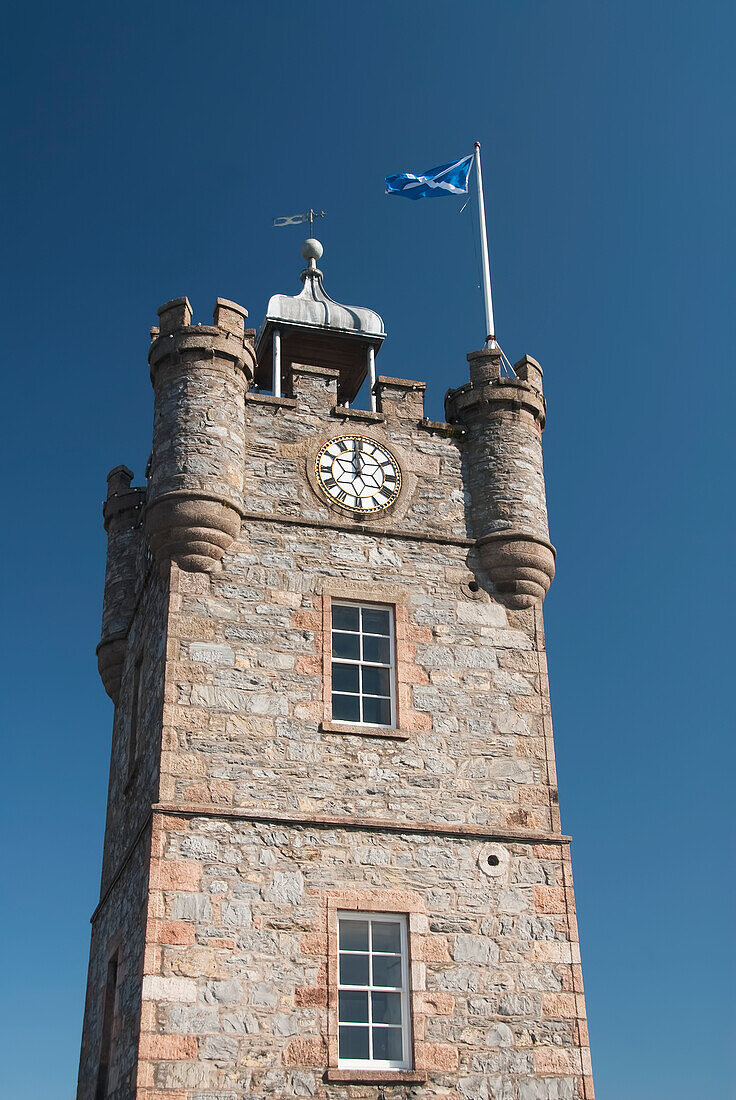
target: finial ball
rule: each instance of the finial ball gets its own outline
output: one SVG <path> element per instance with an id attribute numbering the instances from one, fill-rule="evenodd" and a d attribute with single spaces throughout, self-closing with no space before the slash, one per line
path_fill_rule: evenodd
<path id="1" fill-rule="evenodd" d="M 323 254 L 323 246 L 317 239 L 309 238 L 303 244 L 301 250 L 302 257 L 306 260 L 314 259 L 319 260 Z"/>

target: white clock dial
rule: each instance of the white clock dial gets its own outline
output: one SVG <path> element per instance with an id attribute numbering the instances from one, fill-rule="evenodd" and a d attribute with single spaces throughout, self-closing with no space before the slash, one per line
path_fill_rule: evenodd
<path id="1" fill-rule="evenodd" d="M 327 496 L 331 503 L 354 513 L 370 513 L 386 509 L 396 501 L 401 487 L 401 472 L 398 462 L 385 446 L 365 437 L 356 435 L 344 435 L 332 439 L 322 447 L 315 460 L 315 473 L 319 487 Z"/>

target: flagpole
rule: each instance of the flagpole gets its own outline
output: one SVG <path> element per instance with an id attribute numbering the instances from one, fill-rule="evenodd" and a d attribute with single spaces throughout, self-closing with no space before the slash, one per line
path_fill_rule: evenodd
<path id="1" fill-rule="evenodd" d="M 489 259 L 483 190 L 480 153 L 480 142 L 475 141 L 474 162 L 476 170 L 476 177 L 479 217 L 479 222 L 483 276 L 483 284 L 486 324 L 486 335 L 485 346 L 495 347 L 495 334 Z"/>

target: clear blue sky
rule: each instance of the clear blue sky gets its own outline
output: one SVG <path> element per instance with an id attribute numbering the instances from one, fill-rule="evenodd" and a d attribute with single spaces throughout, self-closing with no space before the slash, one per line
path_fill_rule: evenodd
<path id="1" fill-rule="evenodd" d="M 3 246 L 5 628 L 2 633 L 5 883 L 0 1090 L 15 1099 L 69 1100 L 74 1094 L 92 909 L 98 892 L 112 711 L 96 672 L 105 547 L 100 510 L 107 470 L 124 461 L 142 477 L 151 441 L 152 398 L 146 362 L 148 330 L 162 301 L 186 293 L 204 323 L 218 294 L 244 303 L 257 326 L 271 292 L 297 292 L 301 231 L 271 228 L 271 218 L 313 206 L 329 211 L 320 228 L 327 291 L 340 301 L 371 306 L 384 316 L 389 336 L 377 364 L 382 373 L 427 380 L 429 415 L 441 419 L 444 390 L 466 379 L 465 355 L 484 338 L 472 215 L 453 199 L 412 203 L 383 196 L 383 175 L 442 164 L 482 141 L 498 335 L 512 361 L 528 351 L 543 363 L 549 406 L 546 459 L 551 532 L 560 554 L 546 616 L 563 825 L 575 837 L 573 853 L 598 1100 L 684 1100 L 732 1095 L 734 1071 L 725 1054 L 733 932 L 733 863 L 726 845 L 733 818 L 733 604 L 734 216 L 734 7 L 725 2 L 542 0 L 402 3 L 134 2 L 123 5 L 83 2 L 10 6 L 3 23 Z"/>

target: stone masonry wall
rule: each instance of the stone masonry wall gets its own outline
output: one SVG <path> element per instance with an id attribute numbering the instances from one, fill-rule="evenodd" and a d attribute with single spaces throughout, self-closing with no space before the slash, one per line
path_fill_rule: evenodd
<path id="1" fill-rule="evenodd" d="M 400 504 L 384 516 L 366 522 L 369 530 L 400 526 L 404 532 L 426 533 L 429 525 L 444 536 L 462 538 L 469 535 L 469 521 L 462 473 L 460 432 L 417 427 L 419 421 L 392 414 L 391 405 L 384 416 L 337 409 L 337 379 L 316 370 L 296 369 L 293 382 L 296 398 L 275 403 L 252 394 L 246 395 L 246 420 L 244 506 L 247 512 L 301 521 L 315 520 L 330 524 L 346 516 L 336 513 L 312 489 L 306 471 L 314 456 L 317 437 L 357 432 L 385 439 L 400 460 L 407 485 L 403 496 L 409 500 L 406 509 Z"/>
<path id="2" fill-rule="evenodd" d="M 492 844 L 500 865 L 487 874 L 488 845 L 471 838 L 245 822 L 238 819 L 161 815 L 152 872 L 163 875 L 161 888 L 152 892 L 149 934 L 160 946 L 148 953 L 144 989 L 141 1082 L 146 1097 L 194 1096 L 209 1100 L 250 1096 L 376 1097 L 376 1085 L 330 1082 L 330 1026 L 327 989 L 328 957 L 335 948 L 327 935 L 328 906 L 409 911 L 415 1080 L 410 1086 L 412 1096 L 456 1095 L 471 1100 L 573 1100 L 589 1094 L 589 1062 L 569 861 L 565 844 Z M 384 1094 L 405 1097 L 407 1088 L 385 1083 Z"/>
<path id="3" fill-rule="evenodd" d="M 385 539 L 378 550 L 370 536 L 251 523 L 246 546 L 227 556 L 225 571 L 215 575 L 178 573 L 172 583 L 169 674 L 161 790 L 162 801 L 286 812 L 370 815 L 374 818 L 549 830 L 556 824 L 556 801 L 543 654 L 536 649 L 535 612 L 508 612 L 482 592 L 474 595 L 466 586 L 474 577 L 465 563 L 467 550 Z M 397 586 L 407 595 L 407 685 L 411 707 L 407 741 L 323 732 L 323 626 L 321 586 L 338 577 L 364 585 L 380 599 L 383 585 L 391 595 Z"/>
<path id="4" fill-rule="evenodd" d="M 512 528 L 532 532 L 542 539 L 549 539 L 543 470 L 541 430 L 526 410 L 508 410 L 489 416 L 478 416 L 472 434 L 477 436 L 473 450 L 473 462 L 469 466 L 467 480 L 477 483 L 475 534 L 479 536 Z"/>

